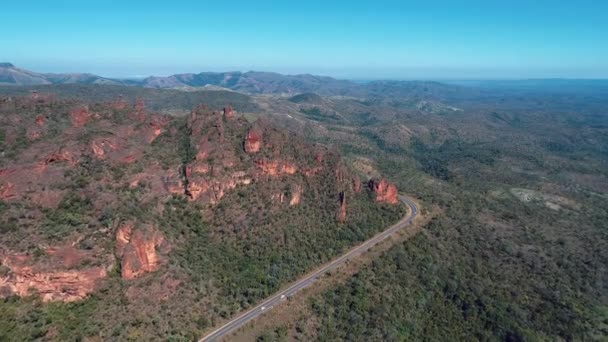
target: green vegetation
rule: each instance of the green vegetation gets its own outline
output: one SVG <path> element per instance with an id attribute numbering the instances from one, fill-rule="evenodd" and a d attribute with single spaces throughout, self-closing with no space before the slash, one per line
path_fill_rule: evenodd
<path id="1" fill-rule="evenodd" d="M 313 107 L 309 108 L 302 108 L 301 111 L 307 117 L 312 120 L 319 121 L 317 122 L 333 123 L 341 121 L 341 118 L 335 115 L 321 111 L 321 109 L 317 107 Z"/>
<path id="2" fill-rule="evenodd" d="M 109 85 L 64 84 L 62 85 L 20 86 L 0 86 L 0 93 L 9 96 L 27 95 L 33 90 L 43 93 L 52 93 L 61 98 L 89 102 L 106 102 L 115 101 L 120 95 L 125 100 L 132 103 L 137 99 L 143 99 L 148 109 L 155 111 L 176 111 L 182 115 L 186 114 L 192 109 L 203 102 L 213 108 L 221 108 L 230 103 L 237 111 L 244 112 L 256 111 L 258 109 L 249 96 L 238 92 L 215 90 L 182 91 L 178 90 L 145 88 L 133 86 Z"/>
<path id="3" fill-rule="evenodd" d="M 82 231 L 83 227 L 92 222 L 92 204 L 89 198 L 83 197 L 73 192 L 68 192 L 63 198 L 56 209 L 50 210 L 46 213 L 46 219 L 42 225 L 43 233 L 50 238 L 59 239 L 76 230 Z"/>
<path id="4" fill-rule="evenodd" d="M 35 297 L 20 299 L 16 297 L 10 297 L 0 301 L 0 340 L 13 341 L 39 340 L 49 338 L 64 341 L 76 341 L 81 340 L 88 336 L 94 336 L 99 332 L 99 328 L 94 321 L 88 320 L 94 313 L 97 306 L 97 299 L 91 298 L 82 302 L 66 304 L 62 303 L 55 303 L 43 304 Z"/>
<path id="5" fill-rule="evenodd" d="M 598 269 L 607 261 L 600 251 L 607 246 L 605 241 L 595 241 L 590 252 L 575 248 L 576 240 L 599 238 L 606 233 L 594 231 L 592 226 L 581 227 L 575 237 L 548 236 L 555 226 L 565 219 L 567 215 L 546 213 L 542 216 L 526 209 L 512 200 L 488 200 L 472 194 L 456 197 L 447 203 L 449 210 L 426 226 L 424 232 L 412 240 L 395 247 L 343 285 L 312 301 L 311 307 L 319 323 L 315 338 L 323 340 L 443 340 L 447 339 L 466 340 L 492 339 L 513 340 L 551 339 L 557 337 L 567 339 L 585 339 L 601 335 L 599 323 L 606 318 L 597 319 L 596 312 L 604 307 L 594 299 L 601 297 L 602 288 L 595 288 L 587 282 L 589 275 L 587 270 Z M 489 208 L 501 219 L 491 225 L 475 214 L 476 208 Z M 513 216 L 512 213 L 521 211 L 523 215 Z"/>
<path id="6" fill-rule="evenodd" d="M 452 176 L 449 167 L 450 163 L 464 163 L 471 161 L 487 165 L 492 166 L 498 156 L 500 158 L 500 151 L 494 146 L 486 144 L 486 146 L 479 143 L 467 143 L 460 139 L 452 139 L 445 141 L 436 147 L 428 146 L 419 139 L 414 139 L 411 143 L 411 149 L 416 160 L 420 163 L 422 171 L 434 177 L 448 181 Z"/>
<path id="7" fill-rule="evenodd" d="M 435 207 L 435 216 L 415 238 L 394 247 L 343 284 L 311 299 L 309 304 L 310 314 L 305 314 L 294 322 L 280 322 L 281 326 L 288 323 L 289 335 L 301 340 L 401 341 L 406 340 L 488 340 L 523 341 L 533 340 L 604 340 L 608 333 L 606 272 L 608 236 L 605 223 L 608 219 L 608 160 L 604 143 L 607 116 L 590 114 L 606 107 L 606 102 L 595 102 L 573 95 L 566 103 L 553 98 L 539 109 L 526 98 L 507 98 L 498 104 L 480 101 L 453 104 L 466 110 L 456 113 L 404 114 L 402 118 L 377 116 L 373 127 L 333 125 L 331 133 L 308 131 L 311 138 L 336 145 L 346 154 L 371 160 L 375 168 L 396 182 L 399 189 L 421 200 L 424 214 Z M 344 134 L 354 128 L 362 134 L 344 140 Z M 275 333 L 273 328 L 260 334 L 261 338 L 269 338 Z M 568 109 L 571 103 L 578 103 L 578 109 Z M 395 130 L 397 125 L 407 125 L 407 129 Z"/>

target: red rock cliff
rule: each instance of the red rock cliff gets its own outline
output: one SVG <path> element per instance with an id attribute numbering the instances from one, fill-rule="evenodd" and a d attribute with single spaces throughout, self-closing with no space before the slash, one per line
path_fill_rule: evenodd
<path id="1" fill-rule="evenodd" d="M 233 109 L 231 105 L 229 105 L 223 109 L 223 112 L 225 117 L 230 119 L 235 117 L 235 115 Z"/>
<path id="2" fill-rule="evenodd" d="M 255 162 L 256 166 L 261 170 L 262 174 L 272 176 L 276 176 L 284 174 L 291 175 L 295 174 L 297 171 L 297 167 L 294 163 L 287 161 L 273 160 L 269 160 L 263 159 Z"/>
<path id="3" fill-rule="evenodd" d="M 135 228 L 133 222 L 128 222 L 121 225 L 116 233 L 116 253 L 121 259 L 121 275 L 123 279 L 134 279 L 146 273 L 155 271 L 158 267 L 161 260 L 157 252 L 157 247 L 160 247 L 164 241 L 163 235 L 154 228 L 150 226 Z"/>
<path id="4" fill-rule="evenodd" d="M 254 126 L 250 128 L 246 135 L 244 143 L 244 150 L 248 153 L 256 153 L 260 150 L 262 143 L 262 134 L 261 130 Z"/>
<path id="5" fill-rule="evenodd" d="M 395 204 L 398 202 L 397 193 L 397 189 L 395 185 L 391 183 L 384 179 L 373 179 L 369 181 L 368 185 L 371 190 L 375 195 L 375 200 L 378 202 L 383 202 L 391 204 Z"/>
<path id="6" fill-rule="evenodd" d="M 15 295 L 22 297 L 30 295 L 32 290 L 40 295 L 42 301 L 59 301 L 70 302 L 83 299 L 95 290 L 100 281 L 107 276 L 106 266 L 86 267 L 78 267 L 84 259 L 90 258 L 86 252 L 67 247 L 47 249 L 45 261 L 47 265 L 37 265 L 29 255 L 21 254 L 5 254 L 2 258 L 2 265 L 9 269 L 7 274 L 0 276 L 0 297 Z"/>

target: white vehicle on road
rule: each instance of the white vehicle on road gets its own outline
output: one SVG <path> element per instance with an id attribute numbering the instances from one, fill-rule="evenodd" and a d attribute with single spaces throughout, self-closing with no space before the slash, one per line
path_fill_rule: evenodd
<path id="1" fill-rule="evenodd" d="M 263 305 L 260 309 L 262 310 L 260 311 L 263 311 L 267 308 L 264 306 Z"/>

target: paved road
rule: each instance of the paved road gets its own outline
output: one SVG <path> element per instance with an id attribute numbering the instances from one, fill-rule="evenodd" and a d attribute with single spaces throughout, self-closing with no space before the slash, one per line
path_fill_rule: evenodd
<path id="1" fill-rule="evenodd" d="M 325 265 L 319 269 L 310 273 L 297 281 L 287 288 L 279 291 L 256 306 L 241 314 L 217 329 L 210 333 L 198 342 L 204 342 L 217 341 L 231 332 L 247 323 L 293 295 L 300 290 L 314 283 L 319 277 L 327 272 L 336 268 L 342 264 L 347 260 L 356 257 L 390 236 L 411 222 L 417 214 L 417 208 L 415 204 L 405 196 L 399 196 L 400 200 L 407 205 L 410 209 L 409 213 L 397 223 L 341 256 Z"/>

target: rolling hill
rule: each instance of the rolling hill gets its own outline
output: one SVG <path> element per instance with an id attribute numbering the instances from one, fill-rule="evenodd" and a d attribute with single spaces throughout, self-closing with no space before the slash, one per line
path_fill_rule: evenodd
<path id="1" fill-rule="evenodd" d="M 122 84 L 123 82 L 102 77 L 86 73 L 65 73 L 67 74 L 38 73 L 18 68 L 10 63 L 0 63 L 0 85 L 18 85 L 23 86 L 38 85 L 61 84 Z"/>

